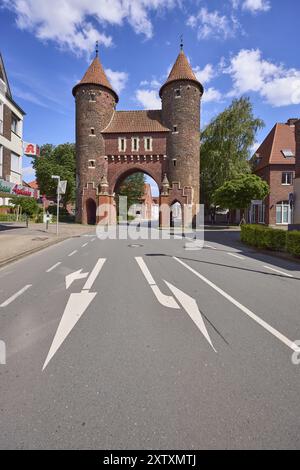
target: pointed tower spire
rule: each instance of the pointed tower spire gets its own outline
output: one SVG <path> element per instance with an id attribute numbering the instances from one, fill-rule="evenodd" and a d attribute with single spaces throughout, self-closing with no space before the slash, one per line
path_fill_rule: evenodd
<path id="1" fill-rule="evenodd" d="M 160 91 L 160 97 L 162 97 L 162 93 L 164 88 L 170 83 L 177 81 L 191 81 L 199 85 L 202 94 L 203 92 L 203 87 L 196 77 L 188 60 L 183 50 L 183 39 L 181 36 L 180 52 L 172 69 L 167 80 L 161 88 Z"/>
<path id="2" fill-rule="evenodd" d="M 99 46 L 97 40 L 96 51 L 96 55 L 93 61 L 82 79 L 73 89 L 73 95 L 75 96 L 78 87 L 82 85 L 99 85 L 108 89 L 113 93 L 118 104 L 119 98 L 117 94 L 110 83 L 107 77 L 99 58 Z"/>

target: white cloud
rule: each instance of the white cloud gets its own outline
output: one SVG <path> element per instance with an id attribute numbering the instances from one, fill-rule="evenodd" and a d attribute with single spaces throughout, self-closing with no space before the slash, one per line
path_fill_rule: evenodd
<path id="1" fill-rule="evenodd" d="M 270 10 L 271 6 L 270 1 L 268 0 L 245 0 L 243 3 L 242 8 L 245 10 L 247 10 L 253 13 L 256 13 L 260 11 L 265 11 L 263 12 Z"/>
<path id="2" fill-rule="evenodd" d="M 198 66 L 194 68 L 193 69 L 194 72 L 197 78 L 200 82 L 200 83 L 205 84 L 209 82 L 214 78 L 215 74 L 213 67 L 211 64 L 207 64 L 204 68 L 205 69 L 200 69 L 200 67 Z"/>
<path id="3" fill-rule="evenodd" d="M 153 35 L 153 27 L 150 16 L 152 12 L 174 8 L 181 4 L 180 0 L 62 0 L 2 0 L 2 5 L 16 13 L 17 26 L 21 29 L 33 32 L 40 40 L 52 40 L 61 47 L 71 49 L 75 54 L 91 53 L 95 46 L 96 39 L 106 47 L 111 46 L 113 41 L 111 36 L 102 31 L 105 25 L 116 25 L 121 26 L 126 20 L 137 34 L 141 34 L 150 39 Z M 97 29 L 97 24 L 101 27 L 102 32 Z"/>
<path id="4" fill-rule="evenodd" d="M 278 65 L 263 59 L 261 51 L 257 49 L 255 50 L 241 50 L 236 56 L 231 59 L 231 63 L 225 72 L 230 74 L 233 80 L 233 89 L 229 96 L 236 96 L 250 92 L 257 92 L 270 104 L 275 107 L 300 104 L 300 70 L 292 69 L 287 69 L 282 65 Z"/>
<path id="5" fill-rule="evenodd" d="M 153 90 L 144 90 L 138 89 L 136 92 L 136 98 L 139 103 L 146 109 L 160 109 L 161 107 L 161 101 L 157 93 L 157 91 Z"/>
<path id="6" fill-rule="evenodd" d="M 15 86 L 14 85 L 13 91 L 13 95 L 18 98 L 22 99 L 26 101 L 45 108 L 49 108 L 49 106 L 40 100 L 36 95 L 32 93 L 21 89 Z"/>
<path id="7" fill-rule="evenodd" d="M 222 97 L 221 92 L 213 87 L 211 87 L 206 90 L 205 91 L 203 95 L 202 102 L 208 103 L 209 102 L 217 102 L 221 101 Z"/>
<path id="8" fill-rule="evenodd" d="M 114 71 L 110 70 L 112 69 L 105 69 L 105 72 L 114 90 L 118 93 L 120 93 L 125 87 L 128 80 L 128 75 L 126 72 Z"/>
<path id="9" fill-rule="evenodd" d="M 239 24 L 237 20 L 234 16 L 228 17 L 230 16 L 221 15 L 217 10 L 209 12 L 207 8 L 202 7 L 196 15 L 191 15 L 188 19 L 187 24 L 193 28 L 197 29 L 197 33 L 198 39 L 203 39 L 216 38 L 227 39 L 231 37 L 234 37 L 236 32 L 239 28 Z"/>

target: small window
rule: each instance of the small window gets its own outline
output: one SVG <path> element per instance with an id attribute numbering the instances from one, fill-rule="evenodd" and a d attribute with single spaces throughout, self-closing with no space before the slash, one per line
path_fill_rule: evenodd
<path id="1" fill-rule="evenodd" d="M 173 133 L 177 133 L 178 131 L 178 127 L 179 126 L 175 125 L 173 127 Z"/>
<path id="2" fill-rule="evenodd" d="M 144 141 L 144 146 L 146 151 L 151 151 L 153 150 L 152 145 L 152 138 L 150 137 L 146 137 Z"/>
<path id="3" fill-rule="evenodd" d="M 132 139 L 132 151 L 138 151 L 139 149 L 139 138 L 135 138 L 137 137 L 133 138 Z"/>
<path id="4" fill-rule="evenodd" d="M 291 158 L 295 157 L 295 156 L 294 152 L 290 149 L 283 149 L 282 152 L 285 158 Z"/>
<path id="5" fill-rule="evenodd" d="M 180 98 L 181 96 L 181 90 L 180 89 L 176 89 L 175 92 L 175 96 L 176 98 Z"/>
<path id="6" fill-rule="evenodd" d="M 124 138 L 119 138 L 119 152 L 125 152 L 126 150 L 126 139 Z"/>
<path id="7" fill-rule="evenodd" d="M 0 178 L 3 178 L 3 147 L 4 146 L 0 145 Z"/>
<path id="8" fill-rule="evenodd" d="M 175 159 L 173 159 L 173 166 L 176 167 L 177 165 L 177 160 Z"/>
<path id="9" fill-rule="evenodd" d="M 91 136 L 95 136 L 95 129 L 93 128 L 91 128 L 90 134 Z"/>
<path id="10" fill-rule="evenodd" d="M 96 102 L 96 94 L 95 93 L 91 93 L 90 96 L 90 101 L 95 102 Z"/>
<path id="11" fill-rule="evenodd" d="M 13 132 L 18 135 L 19 129 L 19 121 L 20 121 L 13 113 L 12 117 L 11 126 L 12 133 Z"/>
<path id="12" fill-rule="evenodd" d="M 3 104 L 0 100 L 0 134 L 3 134 L 3 122 L 4 106 Z"/>
<path id="13" fill-rule="evenodd" d="M 89 168 L 95 168 L 96 164 L 95 160 L 89 160 L 88 164 Z"/>
<path id="14" fill-rule="evenodd" d="M 292 185 L 293 183 L 293 172 L 283 172 L 282 175 L 282 185 Z"/>

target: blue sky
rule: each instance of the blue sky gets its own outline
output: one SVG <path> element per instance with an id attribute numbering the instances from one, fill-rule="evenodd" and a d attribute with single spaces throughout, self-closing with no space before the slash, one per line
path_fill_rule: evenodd
<path id="1" fill-rule="evenodd" d="M 256 115 L 265 120 L 266 128 L 257 135 L 257 142 L 261 142 L 275 122 L 284 122 L 290 117 L 300 117 L 300 56 L 298 52 L 300 4 L 298 0 L 158 0 L 0 0 L 0 49 L 3 56 L 15 100 L 23 107 L 27 114 L 25 121 L 24 140 L 41 144 L 48 143 L 74 142 L 74 102 L 71 92 L 72 88 L 83 75 L 94 53 L 96 39 L 100 40 L 100 57 L 110 79 L 120 95 L 119 109 L 139 109 L 160 107 L 157 93 L 179 51 L 180 35 L 184 35 L 184 48 L 198 77 L 204 85 L 206 91 L 202 106 L 202 127 L 236 97 L 246 95 L 251 97 Z M 30 160 L 24 158 L 25 179 L 30 180 L 34 178 L 30 166 Z"/>

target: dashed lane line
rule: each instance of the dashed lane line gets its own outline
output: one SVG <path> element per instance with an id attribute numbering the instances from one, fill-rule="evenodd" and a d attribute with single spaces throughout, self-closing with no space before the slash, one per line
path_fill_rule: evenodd
<path id="1" fill-rule="evenodd" d="M 61 263 L 62 262 L 59 262 L 57 263 L 46 271 L 46 273 L 50 273 L 51 272 L 58 267 Z"/>
<path id="2" fill-rule="evenodd" d="M 19 291 L 13 295 L 8 299 L 0 305 L 0 308 L 2 308 L 6 307 L 12 303 L 15 300 L 28 290 L 28 289 L 32 287 L 31 283 L 30 285 L 27 285 Z"/>
<path id="3" fill-rule="evenodd" d="M 89 244 L 87 243 L 86 243 L 82 245 L 82 248 L 84 248 Z"/>
<path id="4" fill-rule="evenodd" d="M 299 352 L 299 348 L 296 344 L 266 322 L 258 316 L 227 293 L 190 266 L 182 261 L 176 257 L 173 257 L 175 260 L 216 291 L 235 306 L 261 326 L 267 331 L 295 352 Z"/>
<path id="5" fill-rule="evenodd" d="M 232 253 L 228 252 L 227 254 L 231 256 L 241 260 L 245 260 L 245 258 L 239 255 Z"/>
<path id="6" fill-rule="evenodd" d="M 79 250 L 74 250 L 73 252 L 68 255 L 68 257 L 71 257 L 75 255 L 78 251 Z"/>

